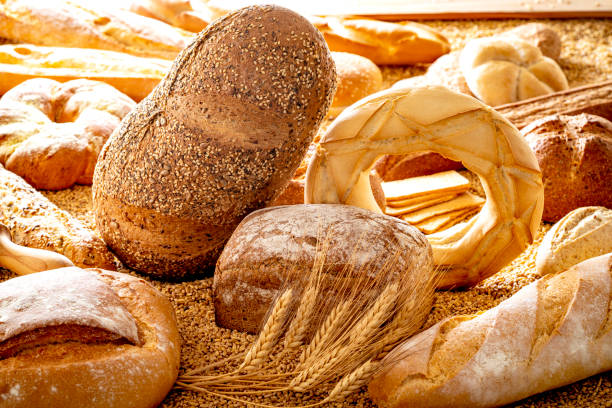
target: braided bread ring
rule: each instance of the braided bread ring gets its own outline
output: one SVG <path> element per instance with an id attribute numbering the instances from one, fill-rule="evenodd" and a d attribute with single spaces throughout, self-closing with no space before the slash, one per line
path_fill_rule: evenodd
<path id="1" fill-rule="evenodd" d="M 370 96 L 353 105 L 336 119 L 322 139 L 307 171 L 305 195 L 305 203 L 344 203 L 380 212 L 371 192 L 369 182 L 369 171 L 376 159 L 385 154 L 404 154 L 417 151 L 434 151 L 450 159 L 462 162 L 466 168 L 478 174 L 487 198 L 486 202 L 479 214 L 467 222 L 428 236 L 433 249 L 435 263 L 442 272 L 439 288 L 473 285 L 496 272 L 513 259 L 531 243 L 540 223 L 543 207 L 543 187 L 540 170 L 534 155 L 515 127 L 498 113 L 474 98 L 453 92 L 443 87 L 432 86 L 412 89 L 389 89 Z"/>

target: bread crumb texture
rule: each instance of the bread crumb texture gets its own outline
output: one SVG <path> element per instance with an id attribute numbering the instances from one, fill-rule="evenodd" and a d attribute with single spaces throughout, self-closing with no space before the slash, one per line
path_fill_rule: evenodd
<path id="1" fill-rule="evenodd" d="M 200 279 L 183 282 L 161 282 L 144 277 L 163 293 L 169 297 L 175 309 L 183 342 L 181 371 L 216 362 L 247 349 L 255 336 L 220 328 L 215 325 L 212 297 L 212 278 Z M 568 79 L 570 87 L 609 79 L 612 72 L 612 20 L 597 19 L 540 20 L 549 25 L 561 35 L 562 45 L 560 64 Z M 429 327 L 447 316 L 483 311 L 495 306 L 537 278 L 535 270 L 536 249 L 551 224 L 543 224 L 533 245 L 529 246 L 518 258 L 495 275 L 466 291 L 437 292 L 434 306 L 424 326 Z M 612 407 L 612 371 L 554 390 L 549 391 L 515 403 L 512 407 Z M 441 31 L 451 42 L 453 50 L 459 50 L 469 39 L 497 34 L 529 21 L 512 20 L 453 21 L 433 21 L 424 23 Z M 74 215 L 88 226 L 94 228 L 90 187 L 76 186 L 67 190 L 43 193 L 52 201 Z M 166 408 L 209 407 L 244 407 L 244 404 L 224 400 L 202 393 L 173 390 L 160 406 Z M 260 396 L 252 397 L 253 401 L 280 406 L 305 405 L 325 393 L 318 397 L 312 393 L 299 394 L 287 393 L 266 397 Z M 398 80 L 425 73 L 427 64 L 410 67 L 382 67 L 384 87 L 388 87 Z M 341 403 L 328 404 L 332 407 L 375 407 L 363 390 Z M 0 280 L 14 276 L 0 268 Z M 134 273 L 125 269 L 120 272 Z M 7 390 L 14 393 L 20 390 Z M 275 103 L 286 103 L 280 100 Z"/>

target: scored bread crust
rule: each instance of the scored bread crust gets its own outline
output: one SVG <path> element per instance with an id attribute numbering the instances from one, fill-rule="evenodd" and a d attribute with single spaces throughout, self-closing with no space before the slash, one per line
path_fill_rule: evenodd
<path id="1" fill-rule="evenodd" d="M 180 359 L 180 340 L 173 309 L 168 299 L 142 279 L 123 274 L 95 269 L 88 269 L 102 281 L 107 283 L 136 321 L 142 345 L 105 343 L 99 344 L 87 344 L 72 342 L 39 346 L 0 361 L 0 408 L 56 407 L 71 408 L 83 407 L 94 408 L 146 408 L 158 405 L 171 388 L 178 374 Z"/>
<path id="2" fill-rule="evenodd" d="M 612 292 L 612 253 L 582 262 L 562 273 L 549 275 L 523 288 L 510 298 L 493 308 L 481 314 L 452 317 L 413 337 L 394 349 L 383 361 L 383 369 L 370 382 L 369 393 L 378 406 L 387 408 L 404 407 L 490 407 L 504 405 L 543 391 L 566 385 L 585 378 L 612 369 L 612 317 L 610 308 Z"/>

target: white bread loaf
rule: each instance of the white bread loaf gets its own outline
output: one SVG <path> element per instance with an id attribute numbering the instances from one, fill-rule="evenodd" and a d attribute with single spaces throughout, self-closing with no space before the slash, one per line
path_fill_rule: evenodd
<path id="1" fill-rule="evenodd" d="M 380 407 L 489 407 L 502 405 L 612 369 L 612 320 L 610 314 L 612 291 L 612 252 L 583 262 L 562 273 L 547 276 L 523 288 L 512 297 L 484 313 L 452 317 L 413 337 L 392 351 L 383 362 L 383 371 L 375 376 L 369 386 L 370 395 Z"/>

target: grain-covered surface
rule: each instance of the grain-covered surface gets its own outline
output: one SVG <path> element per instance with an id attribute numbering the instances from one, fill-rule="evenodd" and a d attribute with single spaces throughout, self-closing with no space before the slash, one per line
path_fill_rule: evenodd
<path id="1" fill-rule="evenodd" d="M 180 283 L 168 283 L 153 281 L 154 285 L 170 297 L 176 311 L 183 340 L 182 361 L 183 370 L 217 361 L 247 348 L 255 337 L 215 327 L 211 295 L 212 277 Z M 545 21 L 561 34 L 563 42 L 561 65 L 568 78 L 570 87 L 608 79 L 612 76 L 612 20 L 583 19 Z M 543 224 L 535 244 L 531 246 L 516 260 L 497 274 L 468 291 L 438 292 L 433 309 L 425 325 L 429 327 L 446 316 L 463 313 L 472 313 L 490 308 L 512 295 L 520 288 L 536 279 L 535 266 L 536 247 L 551 225 Z M 544 393 L 519 402 L 512 406 L 520 407 L 612 407 L 612 373 L 605 373 L 582 381 L 575 384 Z M 436 21 L 425 23 L 443 32 L 451 41 L 453 49 L 459 49 L 470 38 L 495 34 L 525 22 L 524 20 L 506 20 L 502 21 Z M 77 186 L 72 189 L 44 194 L 62 208 L 72 213 L 89 226 L 94 227 L 90 187 Z M 244 406 L 206 395 L 175 390 L 167 397 L 162 406 L 168 408 Z M 400 79 L 424 73 L 424 66 L 383 68 L 384 85 L 388 86 Z M 271 398 L 258 397 L 257 402 L 286 406 L 305 404 L 312 401 L 312 395 L 287 394 Z M 347 406 L 368 407 L 373 406 L 364 391 L 350 400 L 332 406 Z M 0 280 L 13 276 L 5 271 L 0 271 Z"/>

